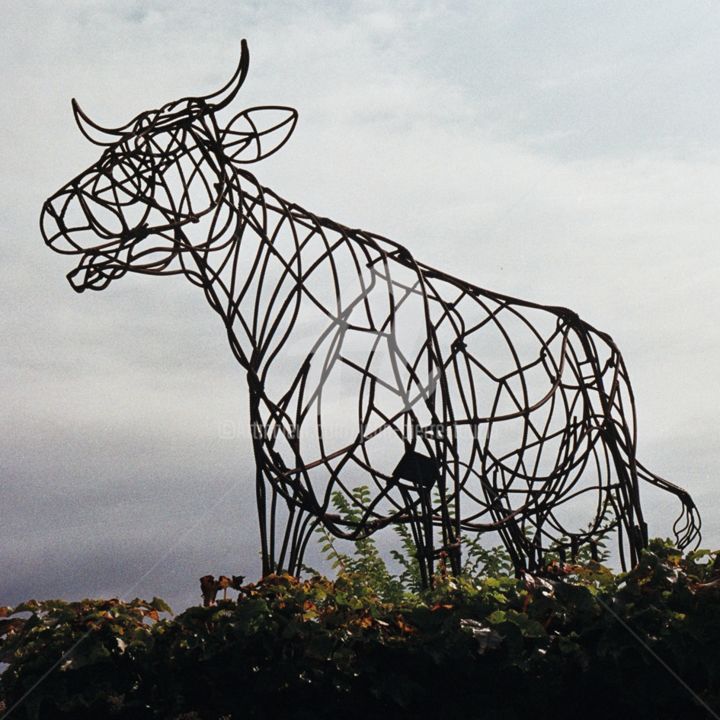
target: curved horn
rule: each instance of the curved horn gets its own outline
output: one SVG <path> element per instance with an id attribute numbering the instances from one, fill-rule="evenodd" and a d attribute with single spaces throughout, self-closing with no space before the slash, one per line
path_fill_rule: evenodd
<path id="1" fill-rule="evenodd" d="M 241 55 L 238 66 L 230 80 L 219 90 L 203 98 L 210 103 L 214 111 L 222 109 L 232 101 L 238 92 L 246 77 L 249 65 L 249 53 L 246 40 L 244 38 L 241 42 Z"/>
<path id="2" fill-rule="evenodd" d="M 84 136 L 93 143 L 97 145 L 104 146 L 110 145 L 117 141 L 124 133 L 124 129 L 127 125 L 117 128 L 105 128 L 91 120 L 81 108 L 74 97 L 72 100 L 72 108 L 76 123 Z"/>

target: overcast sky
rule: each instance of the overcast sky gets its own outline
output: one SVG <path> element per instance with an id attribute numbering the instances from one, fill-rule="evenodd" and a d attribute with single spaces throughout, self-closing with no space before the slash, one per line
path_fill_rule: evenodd
<path id="1" fill-rule="evenodd" d="M 301 117 L 293 138 L 280 153 L 253 168 L 262 183 L 319 214 L 383 234 L 405 244 L 420 259 L 490 289 L 572 309 L 614 338 L 625 356 L 638 403 L 640 459 L 653 470 L 691 490 L 702 511 L 706 546 L 720 547 L 720 526 L 715 509 L 720 493 L 720 245 L 720 6 L 711 2 L 510 2 L 186 3 L 174 2 L 10 3 L 4 6 L 2 36 L 2 282 L 0 554 L 0 604 L 36 597 L 164 595 L 179 609 L 198 600 L 197 578 L 206 573 L 259 575 L 259 563 L 244 375 L 233 361 L 221 325 L 198 290 L 180 279 L 125 277 L 106 292 L 75 295 L 64 277 L 72 265 L 43 246 L 37 219 L 44 199 L 95 160 L 99 152 L 76 131 L 69 108 L 73 95 L 98 122 L 119 126 L 137 113 L 178 97 L 214 91 L 233 73 L 244 36 L 251 52 L 250 73 L 235 108 L 265 103 L 295 106 Z M 647 510 L 653 534 L 665 534 L 675 506 L 655 498 Z"/>

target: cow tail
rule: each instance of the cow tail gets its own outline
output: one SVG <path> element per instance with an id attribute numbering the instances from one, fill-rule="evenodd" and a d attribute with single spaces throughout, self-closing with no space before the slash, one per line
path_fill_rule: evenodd
<path id="1" fill-rule="evenodd" d="M 654 474 L 636 460 L 636 468 L 638 477 L 654 486 L 666 491 L 676 496 L 681 504 L 681 511 L 673 526 L 673 530 L 677 547 L 682 550 L 689 549 L 696 549 L 699 545 L 701 538 L 701 518 L 697 508 L 690 494 L 682 488 Z"/>

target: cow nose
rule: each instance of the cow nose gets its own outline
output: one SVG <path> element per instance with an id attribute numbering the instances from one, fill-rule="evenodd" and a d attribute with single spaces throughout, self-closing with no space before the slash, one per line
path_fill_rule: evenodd
<path id="1" fill-rule="evenodd" d="M 51 245 L 54 238 L 59 232 L 57 215 L 51 201 L 49 200 L 44 203 L 41 214 L 40 221 L 40 226 L 43 237 L 46 244 Z"/>
<path id="2" fill-rule="evenodd" d="M 67 198 L 63 196 L 56 198 L 51 198 L 44 203 L 40 218 L 40 229 L 45 243 L 55 251 L 66 254 L 75 254 L 81 250 L 77 244 L 70 240 L 69 230 L 66 226 L 64 218 L 64 211 L 67 207 Z"/>

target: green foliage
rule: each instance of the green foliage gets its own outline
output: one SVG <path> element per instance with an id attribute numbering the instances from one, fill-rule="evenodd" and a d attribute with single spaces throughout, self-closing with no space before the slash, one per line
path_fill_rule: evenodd
<path id="1" fill-rule="evenodd" d="M 462 541 L 463 563 L 463 576 L 470 578 L 475 578 L 483 576 L 509 576 L 514 574 L 514 569 L 510 556 L 503 547 L 485 548 L 478 537 L 463 537 Z"/>
<path id="2" fill-rule="evenodd" d="M 383 600 L 396 603 L 404 601 L 411 602 L 413 598 L 422 594 L 421 574 L 416 555 L 416 547 L 408 526 L 404 524 L 397 524 L 392 527 L 399 541 L 399 549 L 391 549 L 390 554 L 400 569 L 398 573 L 392 573 L 378 550 L 374 536 L 362 537 L 354 541 L 353 555 L 338 551 L 336 539 L 321 525 L 316 531 L 320 539 L 321 551 L 333 570 L 357 582 L 368 584 Z M 477 537 L 462 538 L 463 564 L 463 577 L 469 580 L 488 575 L 505 576 L 515 573 L 510 557 L 503 548 L 485 548 Z M 361 518 L 360 508 L 369 504 L 371 493 L 365 485 L 352 490 L 351 501 L 341 492 L 334 493 L 331 498 L 336 511 L 349 523 L 357 523 Z M 445 570 L 441 562 L 437 581 L 444 575 Z"/>
<path id="3" fill-rule="evenodd" d="M 361 537 L 354 541 L 354 553 L 350 555 L 339 551 L 336 546 L 336 541 L 321 524 L 316 531 L 321 543 L 321 550 L 333 569 L 348 578 L 352 578 L 356 584 L 369 588 L 384 600 L 398 602 L 404 597 L 403 578 L 397 578 L 392 575 L 380 553 L 373 537 Z M 352 503 L 339 491 L 332 494 L 332 501 L 337 511 L 349 522 L 358 522 L 361 518 L 360 507 L 369 505 L 370 493 L 368 487 L 362 486 L 352 491 Z"/>
<path id="4" fill-rule="evenodd" d="M 407 525 L 399 524 L 393 528 L 400 541 L 400 546 L 402 551 L 395 549 L 390 550 L 391 555 L 401 569 L 397 578 L 401 586 L 407 589 L 410 593 L 419 594 L 422 588 L 420 569 L 417 559 L 416 552 L 416 547 L 410 530 Z"/>
<path id="5" fill-rule="evenodd" d="M 116 600 L 86 600 L 70 603 L 59 600 L 39 601 L 31 600 L 14 608 L 0 608 L 0 661 L 10 664 L 1 677 L 0 691 L 5 698 L 8 710 L 27 693 L 27 698 L 13 716 L 37 719 L 48 717 L 91 718 L 109 716 L 125 705 L 125 700 L 140 683 L 141 660 L 152 648 L 154 640 L 152 625 L 160 620 L 160 613 L 170 613 L 170 608 L 161 600 L 155 597 L 151 603 L 137 599 L 127 603 Z"/>
<path id="6" fill-rule="evenodd" d="M 9 708 L 53 667 L 10 720 L 57 718 L 172 718 L 176 720 L 232 718 L 401 718 L 625 718 L 662 720 L 711 717 L 662 663 L 671 668 L 716 712 L 720 706 L 720 569 L 719 553 L 700 551 L 683 556 L 667 542 L 654 541 L 634 570 L 618 575 L 595 561 L 575 564 L 553 563 L 542 577 L 513 578 L 507 574 L 452 577 L 439 573 L 434 588 L 421 597 L 406 590 L 399 602 L 383 598 L 362 575 L 363 567 L 376 574 L 372 549 L 365 548 L 366 558 L 351 557 L 334 581 L 317 576 L 304 581 L 283 574 L 244 586 L 237 601 L 222 601 L 215 607 L 194 607 L 171 619 L 158 616 L 168 609 L 161 603 L 102 601 L 28 603 L 0 610 L 0 656 L 8 665 L 2 677 L 2 693 Z"/>

